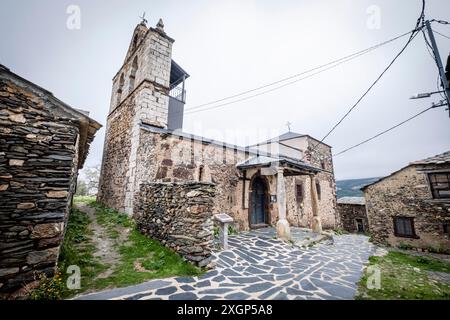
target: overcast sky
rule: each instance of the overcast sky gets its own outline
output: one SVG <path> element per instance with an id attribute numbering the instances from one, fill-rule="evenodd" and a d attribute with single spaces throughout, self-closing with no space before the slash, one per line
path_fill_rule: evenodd
<path id="1" fill-rule="evenodd" d="M 138 17 L 145 11 L 150 27 L 155 25 L 160 17 L 164 20 L 166 33 L 174 39 L 173 57 L 191 76 L 186 83 L 188 108 L 250 89 L 284 78 L 385 41 L 412 29 L 420 12 L 421 0 L 338 0 L 223 1 L 200 0 L 196 1 L 102 0 L 77 1 L 53 0 L 0 0 L 0 62 L 16 73 L 51 91 L 57 97 L 74 107 L 90 111 L 93 118 L 105 125 L 110 99 L 112 79 L 122 64 L 135 26 L 140 21 Z M 403 38 L 319 75 L 258 97 L 220 108 L 185 116 L 184 131 L 243 145 L 256 142 L 287 131 L 286 122 L 291 122 L 292 131 L 309 134 L 320 140 L 369 86 L 405 43 L 408 38 Z M 387 128 L 430 106 L 438 97 L 419 100 L 408 99 L 412 94 L 436 90 L 437 70 L 420 34 L 373 90 L 325 142 L 338 152 Z M 394 131 L 334 159 L 336 179 L 371 177 L 386 175 L 413 161 L 450 150 L 450 118 L 444 108 L 432 110 Z M 427 0 L 426 18 L 450 20 L 450 0 Z M 86 165 L 92 166 L 101 163 L 104 134 L 103 128 L 93 143 Z M 80 29 L 67 29 L 67 7 L 71 5 L 78 5 L 81 11 Z M 450 40 L 436 35 L 441 54 L 445 60 L 450 48 Z M 436 25 L 434 29 L 450 37 L 450 25 Z"/>

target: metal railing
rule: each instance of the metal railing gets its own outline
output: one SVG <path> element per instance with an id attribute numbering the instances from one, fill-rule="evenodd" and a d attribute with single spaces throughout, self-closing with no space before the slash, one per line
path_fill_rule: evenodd
<path id="1" fill-rule="evenodd" d="M 183 88 L 179 86 L 172 88 L 169 92 L 169 96 L 178 100 L 184 103 L 185 103 L 186 94 L 186 90 L 183 90 Z"/>

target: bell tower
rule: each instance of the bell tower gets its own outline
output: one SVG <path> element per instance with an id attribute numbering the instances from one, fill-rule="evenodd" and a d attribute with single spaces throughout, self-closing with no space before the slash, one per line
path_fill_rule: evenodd
<path id="1" fill-rule="evenodd" d="M 108 206 L 131 215 L 133 210 L 133 201 L 134 193 L 142 177 L 136 177 L 137 155 L 139 144 L 141 125 L 145 124 L 164 129 L 172 130 L 181 128 L 184 106 L 184 79 L 188 76 L 171 58 L 174 40 L 165 33 L 163 22 L 161 18 L 155 27 L 147 27 L 145 18 L 135 28 L 122 66 L 114 77 L 109 112 L 107 120 L 101 177 L 99 187 L 98 200 Z M 171 97 L 171 91 L 179 88 L 182 84 L 182 96 Z"/>
<path id="2" fill-rule="evenodd" d="M 155 28 L 147 28 L 145 19 L 135 27 L 127 53 L 123 64 L 113 79 L 113 85 L 110 106 L 110 116 L 116 112 L 121 112 L 121 105 L 127 104 L 128 100 L 133 99 L 134 111 L 139 116 L 139 120 L 161 127 L 167 127 L 168 119 L 168 98 L 170 86 L 171 59 L 173 39 L 167 36 L 164 30 L 164 25 L 161 18 Z"/>

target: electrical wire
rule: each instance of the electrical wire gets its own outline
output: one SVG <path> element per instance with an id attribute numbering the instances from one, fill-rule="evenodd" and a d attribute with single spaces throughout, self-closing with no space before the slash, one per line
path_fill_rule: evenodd
<path id="1" fill-rule="evenodd" d="M 433 29 L 433 32 L 441 36 L 450 40 L 450 37 L 443 34 Z"/>
<path id="2" fill-rule="evenodd" d="M 298 77 L 312 72 L 318 70 L 325 68 L 329 66 L 336 66 L 336 64 L 340 64 L 351 60 L 362 55 L 370 52 L 380 47 L 395 41 L 410 34 L 412 31 L 407 32 L 388 40 L 365 49 L 346 56 L 302 72 L 261 86 L 219 99 L 191 107 L 186 109 L 187 112 L 204 107 L 235 98 L 263 89 L 267 88 L 272 86 Z M 243 101 L 243 99 L 238 100 L 227 103 L 228 104 L 237 103 L 235 102 Z M 273 91 L 274 90 L 268 90 L 261 94 Z M 288 84 L 290 84 L 296 83 L 298 81 L 293 81 Z M 287 83 L 286 85 L 280 86 L 280 88 L 288 85 Z M 257 96 L 256 94 L 251 97 Z M 209 110 L 206 107 L 205 110 Z M 327 68 L 327 70 L 331 68 Z M 223 104 L 222 106 L 227 104 Z"/>
<path id="3" fill-rule="evenodd" d="M 432 106 L 418 113 L 399 123 L 365 140 L 357 144 L 347 148 L 333 155 L 333 157 L 339 156 L 340 155 L 360 146 L 377 138 L 378 137 L 387 133 L 414 119 L 428 111 L 434 108 L 436 108 L 436 106 Z"/>
<path id="4" fill-rule="evenodd" d="M 417 35 L 424 27 L 425 11 L 425 4 L 426 6 L 425 0 L 422 0 L 422 7 L 421 12 L 416 22 L 415 28 L 411 32 L 411 34 L 407 42 L 383 71 L 356 102 L 332 128 L 327 133 L 312 149 L 310 153 L 311 155 L 315 151 L 320 144 L 345 120 L 349 115 L 359 104 L 363 99 L 390 68 L 398 58 L 406 49 L 412 41 Z M 301 161 L 303 161 L 306 155 L 306 154 L 302 157 Z"/>

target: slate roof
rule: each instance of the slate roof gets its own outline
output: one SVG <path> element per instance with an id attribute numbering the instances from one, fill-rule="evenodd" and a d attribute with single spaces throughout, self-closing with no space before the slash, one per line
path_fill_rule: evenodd
<path id="1" fill-rule="evenodd" d="M 247 168 L 258 167 L 270 166 L 274 163 L 286 164 L 297 168 L 306 170 L 314 172 L 319 172 L 323 170 L 296 159 L 280 156 L 263 156 L 259 155 L 259 156 L 252 157 L 243 162 L 240 163 L 235 166 L 239 169 L 243 169 Z"/>
<path id="2" fill-rule="evenodd" d="M 365 198 L 363 197 L 343 197 L 338 199 L 337 198 L 337 203 L 340 204 L 352 204 L 361 205 L 365 205 Z"/>
<path id="3" fill-rule="evenodd" d="M 437 155 L 421 160 L 413 162 L 410 164 L 417 165 L 435 164 L 439 164 L 450 163 L 450 151 L 448 151 L 441 154 Z"/>
<path id="4" fill-rule="evenodd" d="M 404 169 L 411 166 L 422 165 L 443 164 L 450 163 L 450 151 L 446 151 L 446 152 L 421 160 L 411 162 L 407 165 L 396 171 L 387 176 L 383 177 L 376 181 L 372 183 L 366 185 L 360 189 L 360 190 L 364 191 L 366 188 L 379 182 L 389 177 L 390 177 Z"/>
<path id="5" fill-rule="evenodd" d="M 327 144 L 316 139 L 307 134 L 302 134 L 294 132 L 287 132 L 278 136 L 262 142 L 256 143 L 258 144 L 251 145 L 252 147 L 273 143 L 285 141 L 292 139 L 303 137 L 308 137 L 315 140 L 320 143 L 329 147 L 332 147 Z"/>
<path id="6" fill-rule="evenodd" d="M 224 147 L 228 149 L 233 149 L 255 155 L 252 157 L 241 163 L 237 164 L 237 168 L 241 169 L 258 166 L 268 166 L 273 162 L 280 162 L 281 164 L 285 164 L 315 172 L 325 171 L 325 170 L 312 166 L 302 161 L 284 156 L 280 156 L 257 150 L 248 146 L 244 147 L 238 146 L 192 134 L 187 133 L 180 130 L 171 130 L 154 126 L 150 124 L 142 123 L 141 122 L 140 127 L 145 130 L 150 132 L 157 133 L 168 134 L 181 137 L 208 144 L 212 144 Z"/>

